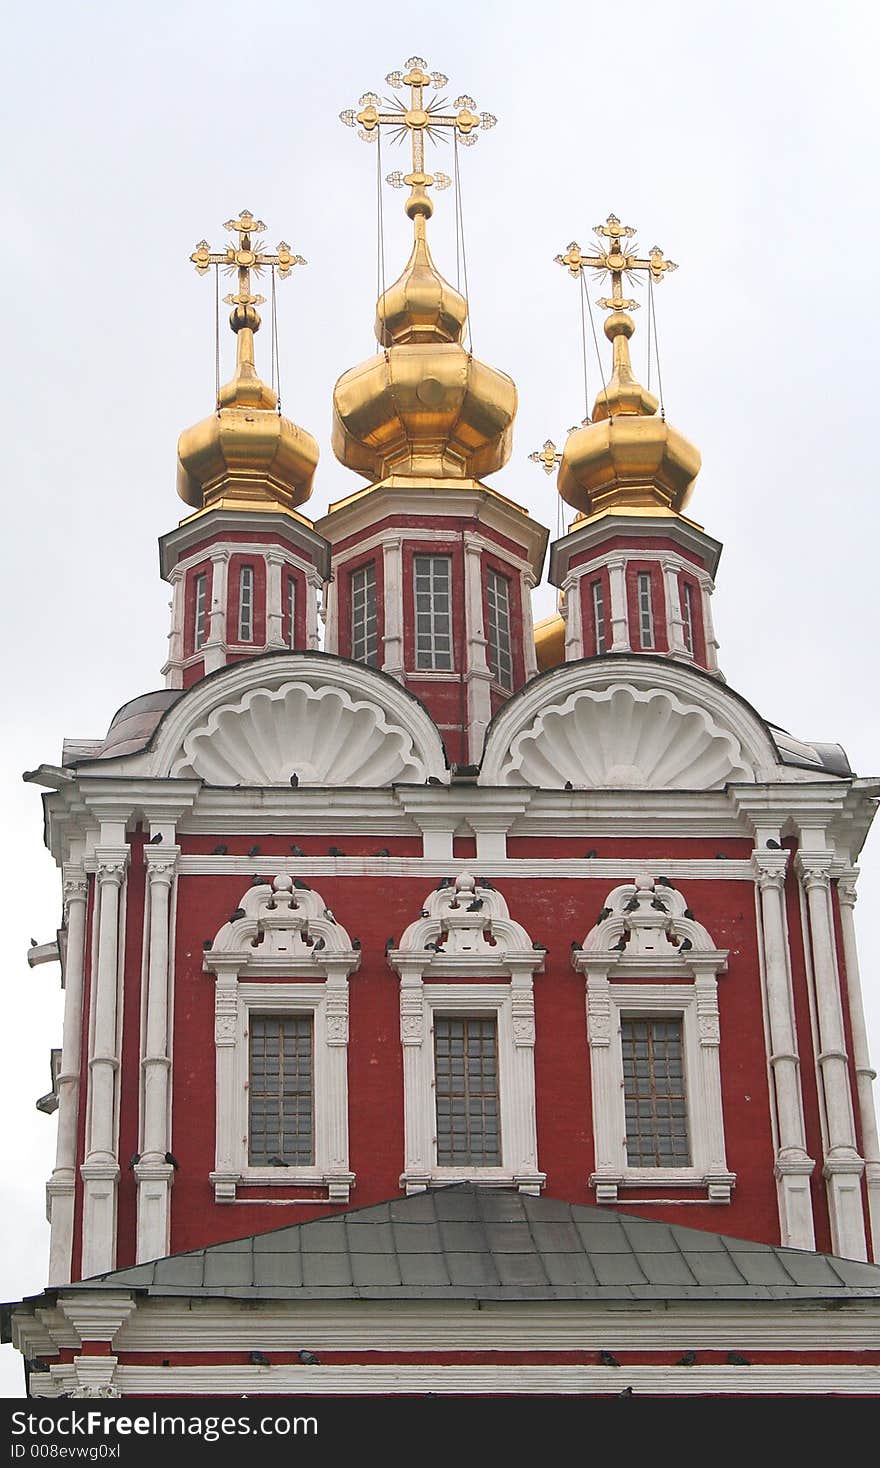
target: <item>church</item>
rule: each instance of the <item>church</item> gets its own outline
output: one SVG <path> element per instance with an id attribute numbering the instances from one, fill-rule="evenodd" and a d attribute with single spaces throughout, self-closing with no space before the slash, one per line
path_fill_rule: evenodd
<path id="1" fill-rule="evenodd" d="M 284 280 L 305 263 L 245 209 L 229 222 L 222 250 L 202 240 L 191 257 L 201 275 L 228 273 L 237 368 L 207 417 L 179 437 L 177 489 L 187 513 L 159 542 L 160 573 L 173 589 L 164 688 L 133 695 L 100 737 L 75 737 L 25 777 L 42 791 L 46 843 L 62 874 L 63 915 L 57 941 L 32 948 L 30 962 L 60 961 L 66 1000 L 47 1109 L 57 1111 L 57 1161 L 47 1185 L 50 1255 L 45 1292 L 2 1308 L 3 1334 L 21 1350 L 31 1397 L 770 1396 L 880 1395 L 880 1158 L 854 926 L 858 857 L 875 813 L 880 782 L 856 776 L 843 749 L 771 725 L 722 676 L 710 604 L 722 546 L 689 514 L 701 457 L 633 372 L 634 290 L 659 288 L 675 265 L 614 216 L 558 259 L 583 294 L 602 281 L 606 365 L 591 415 L 538 454 L 572 517 L 555 540 L 504 489 L 518 398 L 514 381 L 467 346 L 468 298 L 436 269 L 428 240 L 434 194 L 451 180 L 428 171 L 427 144 L 444 132 L 458 154 L 496 121 L 415 56 L 341 118 L 375 148 L 384 128 L 408 141 L 412 167 L 388 180 L 405 189 L 412 254 L 375 305 L 376 352 L 337 380 L 331 450 L 352 473 L 351 492 L 314 523 L 306 514 L 319 454 L 314 437 L 282 414 L 259 351 L 260 276 Z M 531 594 L 545 575 L 557 592 L 557 613 L 534 625 Z"/>

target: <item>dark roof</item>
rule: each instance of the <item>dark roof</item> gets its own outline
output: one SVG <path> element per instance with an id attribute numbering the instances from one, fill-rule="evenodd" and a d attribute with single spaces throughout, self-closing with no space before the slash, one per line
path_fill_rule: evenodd
<path id="1" fill-rule="evenodd" d="M 374 1299 L 613 1300 L 787 1300 L 880 1298 L 880 1267 L 819 1254 L 756 1243 L 609 1210 L 462 1184 L 342 1213 L 116 1271 L 65 1287 L 65 1291 L 133 1288 L 157 1296 L 204 1296 L 304 1300 L 327 1299 Z"/>

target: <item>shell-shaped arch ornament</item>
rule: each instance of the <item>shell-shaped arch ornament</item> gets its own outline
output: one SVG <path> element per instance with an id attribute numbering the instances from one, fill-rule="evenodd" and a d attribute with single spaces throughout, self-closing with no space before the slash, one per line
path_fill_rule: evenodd
<path id="1" fill-rule="evenodd" d="M 752 783 L 779 768 L 772 742 L 756 715 L 724 687 L 678 667 L 634 667 L 634 661 L 620 659 L 622 666 L 613 670 L 575 664 L 539 681 L 519 699 L 511 700 L 490 729 L 480 779 L 482 784 L 560 789 L 719 789 L 729 782 Z"/>
<path id="2" fill-rule="evenodd" d="M 154 772 L 201 779 L 212 786 L 271 785 L 382 787 L 397 782 L 424 784 L 429 777 L 446 784 L 448 777 L 440 734 L 422 706 L 389 678 L 340 659 L 291 655 L 268 664 L 238 665 L 219 678 L 198 684 L 175 706 L 159 736 L 153 756 Z"/>

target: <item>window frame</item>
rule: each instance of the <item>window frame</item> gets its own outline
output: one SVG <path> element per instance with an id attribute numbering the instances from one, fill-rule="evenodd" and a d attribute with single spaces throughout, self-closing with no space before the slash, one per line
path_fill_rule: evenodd
<path id="1" fill-rule="evenodd" d="M 316 1098 L 315 1075 L 315 1033 L 314 1016 L 311 1011 L 299 1012 L 267 1013 L 254 1009 L 249 1012 L 247 1042 L 248 1090 L 247 1094 L 248 1106 L 247 1148 L 249 1167 L 283 1165 L 287 1168 L 315 1165 L 316 1145 L 315 1102 Z M 306 1021 L 308 1025 L 308 1094 L 309 1098 L 308 1161 L 282 1164 L 258 1163 L 252 1160 L 254 1123 L 253 1112 L 255 1097 L 254 1074 L 254 1038 L 253 1027 L 256 1018 L 275 1022 L 279 1027 L 279 1081 L 285 1072 L 287 1059 L 284 1044 L 284 1026 L 291 1021 Z M 282 1082 L 273 1096 L 267 1088 L 263 1093 L 263 1098 L 278 1103 L 278 1114 L 275 1119 L 275 1128 L 280 1135 L 285 1131 L 283 1114 L 286 1093 Z M 306 1132 L 295 1131 L 298 1147 Z M 306 1094 L 303 1086 L 292 1094 Z M 290 1059 L 298 1060 L 298 1054 Z"/>
<path id="2" fill-rule="evenodd" d="M 695 626 L 693 585 L 686 579 L 680 579 L 680 605 L 683 637 L 688 654 L 693 658 L 696 654 Z"/>
<path id="3" fill-rule="evenodd" d="M 207 570 L 194 573 L 193 581 L 194 609 L 193 632 L 193 646 L 194 652 L 200 651 L 207 643 L 209 635 L 208 576 Z"/>
<path id="4" fill-rule="evenodd" d="M 607 630 L 607 622 L 605 614 L 605 599 L 603 579 L 599 576 L 593 579 L 590 583 L 592 602 L 593 626 L 595 652 L 597 656 L 605 655 L 608 649 Z"/>
<path id="5" fill-rule="evenodd" d="M 513 692 L 515 679 L 513 651 L 512 619 L 513 595 L 512 579 L 489 563 L 486 567 L 485 592 L 487 615 L 487 661 L 493 682 L 506 692 Z M 506 620 L 505 634 L 507 641 L 506 651 L 502 646 L 500 634 L 502 629 L 499 621 L 497 599 L 493 603 L 493 589 L 499 582 L 504 586 L 504 613 Z M 507 657 L 507 674 L 503 677 L 502 655 Z"/>
<path id="6" fill-rule="evenodd" d="M 414 671 L 455 673 L 455 652 L 452 599 L 453 591 L 453 569 L 451 554 L 427 552 L 416 550 L 412 557 L 413 628 L 414 642 Z M 446 591 L 447 607 L 445 613 L 438 613 L 435 603 L 435 591 L 434 566 L 439 562 L 443 562 L 447 572 Z M 420 648 L 419 615 L 431 618 L 427 649 Z M 420 562 L 426 562 L 429 567 L 429 589 L 427 593 L 419 591 Z M 437 649 L 435 643 L 438 636 L 443 636 L 443 620 L 445 616 L 445 636 L 448 643 L 448 650 L 444 652 Z M 419 612 L 418 602 L 419 595 L 429 595 L 430 605 L 428 612 Z M 437 662 L 438 657 L 449 659 L 446 664 Z M 426 656 L 430 661 L 421 661 Z"/>
<path id="7" fill-rule="evenodd" d="M 244 643 L 254 643 L 255 605 L 255 569 L 252 564 L 244 563 L 239 566 L 238 577 L 238 598 L 237 641 Z"/>
<path id="8" fill-rule="evenodd" d="M 684 1143 L 685 1159 L 677 1159 L 673 1165 L 690 1166 L 691 1152 L 690 1120 L 688 1111 L 689 1083 L 683 1017 L 671 1013 L 659 1015 L 634 1015 L 621 1011 L 619 1015 L 620 1039 L 622 1055 L 625 1138 L 625 1147 L 628 1167 L 635 1168 L 664 1165 L 657 1162 L 632 1162 L 630 1130 L 627 1106 L 631 1103 L 637 1105 L 645 1098 L 636 1085 L 627 1092 L 627 1057 L 624 1051 L 624 1032 L 627 1026 L 642 1025 L 648 1027 L 647 1039 L 652 1108 L 650 1132 L 646 1133 L 639 1126 L 637 1133 L 640 1139 L 650 1135 L 654 1152 L 660 1151 L 659 1140 L 662 1134 L 657 1107 L 658 1102 L 681 1102 L 684 1108 Z M 681 1078 L 680 1094 L 676 1095 L 671 1092 L 664 1095 L 658 1091 L 654 1049 L 657 1037 L 652 1033 L 652 1026 L 661 1024 L 677 1028 L 680 1054 Z M 671 1129 L 672 1150 L 677 1139 Z"/>
<path id="9" fill-rule="evenodd" d="M 653 576 L 649 570 L 636 570 L 636 599 L 639 633 L 639 648 L 643 651 L 655 651 L 657 647 L 653 592 Z"/>
<path id="10" fill-rule="evenodd" d="M 500 1061 L 497 1016 L 465 1014 L 442 1014 L 435 1009 L 432 1018 L 435 1111 L 434 1116 L 437 1165 L 446 1167 L 460 1165 L 469 1167 L 501 1165 L 504 1141 L 501 1124 Z M 476 1164 L 472 1159 L 463 1165 L 449 1162 L 440 1163 L 441 1139 L 440 1105 L 441 1095 L 441 1085 L 438 1073 L 438 1025 L 441 1021 L 450 1024 L 459 1023 L 466 1027 L 472 1024 L 491 1025 L 494 1041 L 494 1099 L 496 1111 L 497 1157 L 497 1163 L 481 1162 Z M 467 1061 L 468 1031 L 465 1027 L 463 1059 Z M 466 1080 L 464 1093 L 466 1100 L 471 1100 L 471 1094 Z M 450 1125 L 449 1134 L 450 1151 L 452 1147 L 454 1131 Z M 481 1090 L 478 1094 L 482 1098 L 490 1093 Z M 470 1130 L 468 1126 L 468 1141 L 471 1142 Z M 451 1088 L 447 1096 L 453 1100 Z"/>
<path id="11" fill-rule="evenodd" d="M 297 593 L 296 578 L 293 574 L 288 574 L 286 578 L 286 610 L 288 621 L 288 646 L 290 650 L 295 650 L 297 641 L 296 628 Z"/>
<path id="12" fill-rule="evenodd" d="M 378 588 L 379 581 L 376 560 L 370 559 L 351 569 L 348 574 L 349 646 L 352 660 L 364 666 L 377 668 L 381 666 L 380 649 L 379 597 Z M 365 608 L 363 641 L 366 649 L 370 649 L 371 637 L 375 643 L 375 659 L 371 660 L 369 656 L 359 656 L 356 650 L 357 630 L 358 620 L 356 614 L 356 583 L 360 577 L 368 578 L 372 575 L 372 587 L 365 588 Z M 366 629 L 370 620 L 368 613 L 368 593 L 371 588 L 373 597 L 373 613 L 372 620 L 375 627 L 371 635 Z"/>

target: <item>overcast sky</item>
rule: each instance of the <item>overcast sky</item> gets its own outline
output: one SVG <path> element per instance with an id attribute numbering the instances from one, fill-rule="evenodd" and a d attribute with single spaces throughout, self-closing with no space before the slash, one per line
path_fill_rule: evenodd
<path id="1" fill-rule="evenodd" d="M 48 1242 L 42 1191 L 53 1164 L 55 1125 L 32 1105 L 49 1087 L 49 1049 L 62 1039 L 58 966 L 27 970 L 28 938 L 50 939 L 60 919 L 60 879 L 42 846 L 39 792 L 20 783 L 21 770 L 58 759 L 63 736 L 101 736 L 119 704 L 161 683 L 170 589 L 158 578 L 156 540 L 186 513 L 174 492 L 176 435 L 213 408 L 213 288 L 187 262 L 196 241 L 224 242 L 223 221 L 246 206 L 310 261 L 279 293 L 283 410 L 317 436 L 322 452 L 310 514 L 361 484 L 329 452 L 332 383 L 371 351 L 376 275 L 376 155 L 336 118 L 415 52 L 500 121 L 461 157 L 474 352 L 514 376 L 521 397 L 513 457 L 491 484 L 556 529 L 555 487 L 526 455 L 584 415 L 577 288 L 552 257 L 613 211 L 681 265 L 656 295 L 667 416 L 701 448 L 704 465 L 689 512 L 725 545 L 713 609 L 726 679 L 768 718 L 802 737 L 843 742 L 859 775 L 880 774 L 880 722 L 876 684 L 878 291 L 869 254 L 878 241 L 876 59 L 880 11 L 867 3 L 645 3 L 614 6 L 450 0 L 427 18 L 410 4 L 198 3 L 45 3 L 8 13 L 1 70 L 6 117 L 4 478 L 7 714 L 2 727 L 4 1053 L 0 1076 L 5 1127 L 0 1192 L 0 1300 L 43 1286 Z M 866 846 L 857 916 L 875 1062 L 880 1053 L 879 839 Z M 401 193 L 385 190 L 387 274 L 393 280 L 407 252 Z M 439 267 L 455 277 L 451 193 L 439 196 L 431 237 Z M 21 1394 L 20 1357 L 0 1351 L 0 1393 Z M 640 312 L 633 356 L 644 362 L 645 311 Z M 269 375 L 268 329 L 258 340 L 258 366 Z M 232 338 L 224 328 L 225 377 L 232 366 Z M 385 172 L 406 163 L 386 145 Z M 535 610 L 553 605 L 546 586 Z M 451 172 L 447 148 L 435 164 Z"/>

